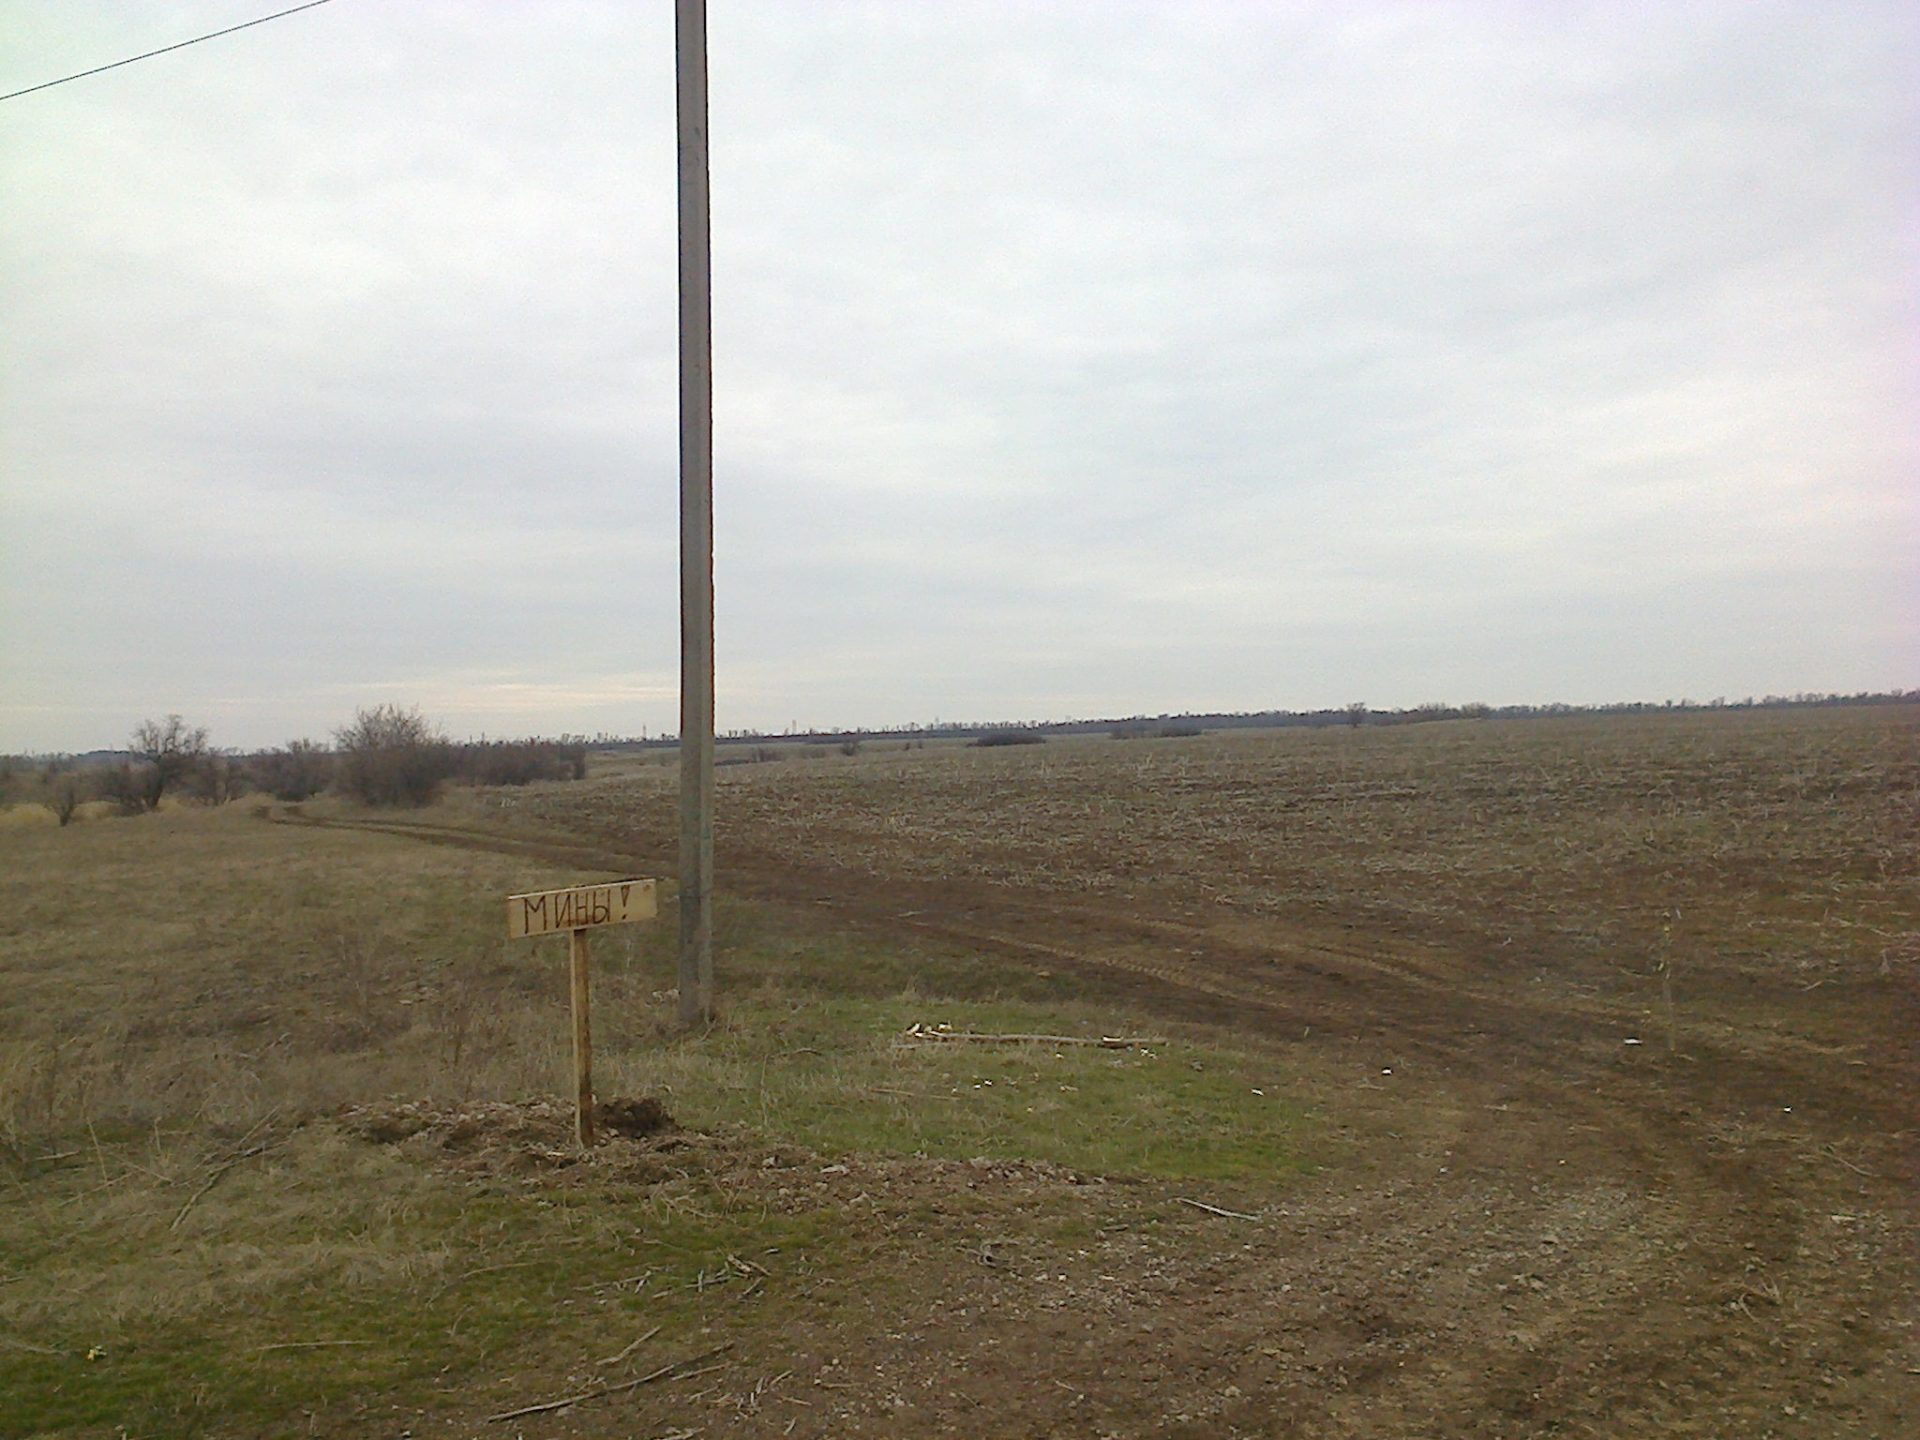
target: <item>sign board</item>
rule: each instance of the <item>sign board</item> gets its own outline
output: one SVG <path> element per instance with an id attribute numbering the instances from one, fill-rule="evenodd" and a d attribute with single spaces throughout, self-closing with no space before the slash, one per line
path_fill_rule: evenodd
<path id="1" fill-rule="evenodd" d="M 592 1044 L 590 1019 L 589 930 L 594 927 L 653 919 L 657 912 L 656 882 L 651 879 L 633 879 L 604 884 L 514 895 L 506 899 L 509 940 L 563 932 L 569 936 L 570 982 L 577 1101 L 575 1134 L 584 1149 L 594 1142 L 594 1106 L 591 1067 Z"/>
<path id="2" fill-rule="evenodd" d="M 512 939 L 653 919 L 657 913 L 656 882 L 651 879 L 635 879 L 604 884 L 510 896 L 507 900 L 508 937 Z"/>

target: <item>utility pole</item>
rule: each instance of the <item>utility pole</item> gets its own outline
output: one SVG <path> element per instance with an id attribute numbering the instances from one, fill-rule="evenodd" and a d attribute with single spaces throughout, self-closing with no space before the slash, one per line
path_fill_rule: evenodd
<path id="1" fill-rule="evenodd" d="M 678 164 L 681 654 L 679 898 L 679 1015 L 684 1025 L 700 1025 L 711 1019 L 713 1002 L 712 913 L 714 733 L 711 295 L 709 170 L 705 0 L 676 0 L 675 19 Z"/>

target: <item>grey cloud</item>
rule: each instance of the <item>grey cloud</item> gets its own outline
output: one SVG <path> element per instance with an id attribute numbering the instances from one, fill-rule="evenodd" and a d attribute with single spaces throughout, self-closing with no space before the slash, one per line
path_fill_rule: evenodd
<path id="1" fill-rule="evenodd" d="M 723 726 L 1459 698 L 1576 699 L 1912 684 L 1913 377 L 1918 18 L 1892 4 L 1520 5 L 745 4 L 713 7 L 720 716 Z M 0 746 L 106 743 L 144 712 L 223 705 L 226 739 L 269 742 L 408 685 L 474 728 L 671 728 L 674 630 L 673 117 L 666 13 L 590 5 L 340 7 L 0 108 L 7 166 L 4 453 Z M 1 18 L 53 70 L 135 42 L 127 14 L 12 1 Z M 150 624 L 188 638 L 162 650 L 133 637 Z"/>

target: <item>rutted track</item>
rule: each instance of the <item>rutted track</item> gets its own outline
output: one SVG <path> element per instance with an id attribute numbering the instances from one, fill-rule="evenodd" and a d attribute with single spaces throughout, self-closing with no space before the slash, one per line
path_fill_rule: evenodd
<path id="1" fill-rule="evenodd" d="M 1193 1276 L 1179 1299 L 1192 1340 L 1211 1360 L 1260 1354 L 1283 1368 L 1297 1408 L 1289 1419 L 1215 1410 L 1220 1434 L 1603 1434 L 1620 1425 L 1674 1435 L 1760 1434 L 1798 1417 L 1823 1434 L 1896 1434 L 1901 1406 L 1920 1400 L 1902 1344 L 1914 1321 L 1911 1287 L 1899 1278 L 1912 1246 L 1913 1094 L 1898 1005 L 1859 999 L 1857 1050 L 1724 1020 L 1691 1026 L 1678 1056 L 1647 1035 L 1643 1010 L 1578 973 L 1552 975 L 1395 935 L 1316 931 L 1216 907 L 1175 916 L 968 881 L 929 882 L 840 869 L 735 847 L 721 855 L 726 888 L 874 933 L 924 938 L 1069 970 L 1147 1010 L 1232 1029 L 1284 1050 L 1325 1085 L 1377 1086 L 1418 1125 L 1399 1147 L 1369 1141 L 1374 1178 L 1359 1190 L 1335 1177 L 1291 1210 L 1285 1241 L 1230 1273 Z M 664 842 L 628 845 L 419 820 L 316 817 L 283 811 L 273 818 L 510 854 L 598 873 L 663 873 Z M 1266 1306 L 1279 1288 L 1313 1276 L 1316 1297 L 1277 1344 Z M 1116 1356 L 1147 1352 L 1119 1334 L 1082 1357 L 1090 1384 Z M 1071 1333 L 1062 1332 L 1061 1386 L 1076 1384 Z"/>

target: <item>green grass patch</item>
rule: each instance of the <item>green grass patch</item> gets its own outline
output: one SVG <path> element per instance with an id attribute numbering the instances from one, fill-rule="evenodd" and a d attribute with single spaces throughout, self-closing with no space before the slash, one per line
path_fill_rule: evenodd
<path id="1" fill-rule="evenodd" d="M 1046 1161 L 1103 1175 L 1230 1179 L 1291 1176 L 1309 1166 L 1313 1123 L 1286 1095 L 1287 1076 L 1275 1058 L 1179 1039 L 1146 1049 L 1110 1050 L 1087 1046 L 913 1041 L 904 1034 L 915 1022 L 977 1033 L 1039 1033 L 1091 1037 L 1135 1026 L 1084 1007 L 929 1000 L 912 994 L 886 999 L 790 998 L 764 992 L 732 1006 L 726 1022 L 709 1035 L 630 1048 L 610 1056 L 611 1075 L 625 1093 L 660 1093 L 685 1124 L 738 1126 L 830 1153 L 865 1152 L 938 1158 Z"/>
<path id="2" fill-rule="evenodd" d="M 777 1215 L 692 1184 L 649 1196 L 609 1182 L 570 1189 L 477 1182 L 323 1126 L 294 1136 L 274 1160 L 231 1173 L 173 1228 L 185 1187 L 161 1187 L 126 1166 L 133 1156 L 109 1149 L 94 1158 L 122 1180 L 102 1199 L 92 1165 L 46 1179 L 0 1222 L 10 1281 L 0 1302 L 0 1436 L 114 1432 L 156 1437 L 256 1433 L 374 1396 L 406 1392 L 411 1406 L 433 1409 L 436 1396 L 468 1404 L 499 1380 L 499 1356 L 518 1370 L 609 1354 L 656 1324 L 662 1346 L 689 1338 L 700 1324 L 698 1281 L 738 1256 L 799 1255 L 828 1264 L 841 1243 L 823 1215 Z"/>

